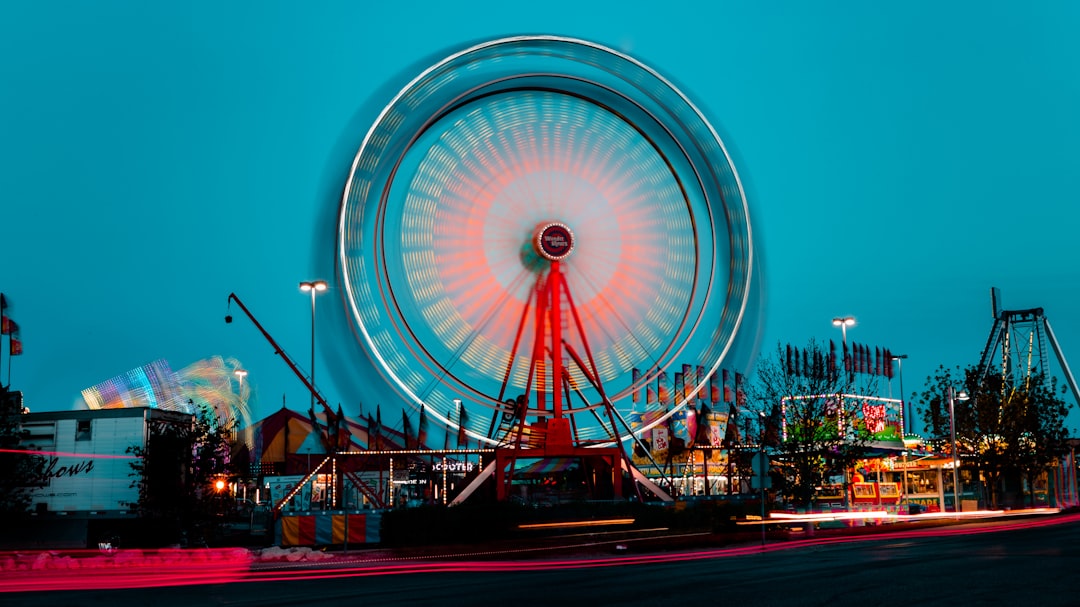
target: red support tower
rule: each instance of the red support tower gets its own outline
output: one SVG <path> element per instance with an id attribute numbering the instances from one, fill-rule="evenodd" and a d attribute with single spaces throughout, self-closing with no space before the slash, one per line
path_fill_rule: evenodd
<path id="1" fill-rule="evenodd" d="M 514 425 L 506 435 L 512 439 L 496 450 L 495 474 L 497 499 L 502 500 L 508 498 L 515 461 L 524 458 L 574 458 L 580 460 L 594 481 L 593 487 L 609 487 L 612 498 L 621 498 L 623 471 L 625 458 L 610 409 L 611 405 L 602 388 L 589 345 L 562 270 L 562 262 L 574 249 L 573 233 L 564 223 L 550 222 L 537 227 L 533 241 L 535 251 L 550 262 L 549 271 L 538 274 L 535 292 L 535 340 L 532 350 L 528 385 L 532 387 L 535 378 L 535 408 L 529 409 L 527 403 L 518 403 L 513 415 Z M 611 426 L 612 441 L 607 445 L 586 445 L 575 436 L 568 399 L 573 388 L 568 367 L 564 362 L 564 351 L 600 395 Z M 564 311 L 569 312 L 585 352 L 584 361 L 565 339 L 563 323 L 568 319 Z M 546 405 L 547 377 L 550 375 L 551 409 Z M 530 424 L 528 418 L 530 412 L 536 419 Z"/>

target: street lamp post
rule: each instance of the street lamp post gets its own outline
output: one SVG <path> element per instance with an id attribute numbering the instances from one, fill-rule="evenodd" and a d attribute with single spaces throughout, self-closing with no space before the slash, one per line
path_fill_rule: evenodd
<path id="1" fill-rule="evenodd" d="M 315 399 L 315 298 L 316 294 L 328 290 L 328 283 L 324 280 L 315 280 L 311 281 L 303 281 L 299 283 L 300 292 L 310 293 L 311 301 L 311 365 L 310 369 L 311 399 L 310 401 L 312 410 L 314 409 Z"/>
<path id="2" fill-rule="evenodd" d="M 957 449 L 955 414 L 955 400 L 968 401 L 968 395 L 962 391 L 958 394 L 951 385 L 948 390 L 950 418 L 950 428 L 953 478 L 954 512 L 960 513 L 958 473 L 959 459 Z"/>
<path id="3" fill-rule="evenodd" d="M 842 351 L 845 358 L 849 355 L 846 343 L 846 331 L 848 326 L 854 326 L 857 320 L 852 316 L 846 316 L 844 317 L 835 317 L 831 320 L 833 325 L 841 328 L 842 334 Z M 843 488 L 844 492 L 843 501 L 845 510 L 850 510 L 850 504 L 848 494 L 848 481 L 847 466 L 845 465 L 843 471 Z M 852 368 L 849 363 L 844 364 L 847 373 L 846 380 L 853 381 Z M 842 397 L 840 397 L 841 401 L 841 410 L 842 408 Z"/>
<path id="4" fill-rule="evenodd" d="M 761 530 L 761 541 L 764 548 L 766 535 L 765 527 L 766 523 L 765 511 L 766 491 L 766 483 L 768 463 L 764 442 L 766 430 L 767 415 L 764 410 L 757 412 L 759 423 L 758 448 L 756 456 L 752 456 L 752 465 L 753 471 L 757 478 L 760 494 Z M 737 414 L 752 413 L 751 411 L 743 407 L 738 407 Z M 749 424 L 746 435 L 749 439 Z M 748 425 L 750 418 L 746 417 Z M 751 488 L 753 481 L 751 479 Z"/>
<path id="5" fill-rule="evenodd" d="M 766 471 L 768 459 L 765 453 L 765 447 L 764 443 L 765 433 L 766 415 L 764 411 L 759 411 L 759 458 L 758 462 L 759 466 L 759 478 L 761 509 L 761 527 L 762 545 L 764 549 L 766 533 L 765 527 L 766 523 L 765 512 L 766 490 Z"/>
<path id="6" fill-rule="evenodd" d="M 914 430 L 910 421 L 909 411 L 907 410 L 906 401 L 904 397 L 902 367 L 902 360 L 908 358 L 908 355 L 904 354 L 892 355 L 891 359 L 898 362 L 898 370 L 900 389 L 901 412 L 903 416 L 904 424 L 903 433 L 906 434 Z"/>

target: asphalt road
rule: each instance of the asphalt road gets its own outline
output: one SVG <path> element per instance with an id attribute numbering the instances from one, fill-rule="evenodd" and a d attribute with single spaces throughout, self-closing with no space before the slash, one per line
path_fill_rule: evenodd
<path id="1" fill-rule="evenodd" d="M 1027 606 L 1080 604 L 1074 576 L 1080 566 L 1080 523 L 1073 517 L 1070 522 L 1050 525 L 1016 521 L 951 527 L 945 535 L 897 534 L 802 543 L 764 551 L 759 547 L 714 552 L 709 555 L 670 554 L 591 558 L 579 556 L 535 561 L 474 560 L 390 562 L 372 567 L 263 572 L 243 582 L 150 589 L 74 591 L 38 593 L 0 593 L 0 605 L 109 605 L 151 605 L 165 607 L 180 605 L 300 606 L 305 605 L 590 605 L 671 605 L 692 604 L 753 606 L 762 605 L 975 605 L 1012 603 Z M 272 581 L 290 575 L 297 579 Z"/>

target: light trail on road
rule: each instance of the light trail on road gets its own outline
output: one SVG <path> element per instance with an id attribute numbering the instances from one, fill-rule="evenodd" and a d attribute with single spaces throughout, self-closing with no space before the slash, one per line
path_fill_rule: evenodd
<path id="1" fill-rule="evenodd" d="M 111 566 L 98 555 L 86 554 L 81 566 L 78 558 L 68 559 L 64 569 L 5 569 L 0 572 L 0 592 L 56 591 L 146 588 L 174 586 L 249 583 L 442 573 L 510 573 L 593 569 L 700 561 L 861 542 L 888 542 L 1004 532 L 1080 522 L 1080 513 L 1024 519 L 987 520 L 936 527 L 821 537 L 807 537 L 788 541 L 720 548 L 628 555 L 509 560 L 492 558 L 490 552 L 482 553 L 488 558 L 474 560 L 463 554 L 434 556 L 432 560 L 402 562 L 387 559 L 342 561 L 297 567 L 295 563 L 280 563 L 287 569 L 257 570 L 248 552 L 240 550 L 147 552 L 140 558 L 129 557 Z M 0 554 L 0 560 L 10 558 L 9 554 Z"/>

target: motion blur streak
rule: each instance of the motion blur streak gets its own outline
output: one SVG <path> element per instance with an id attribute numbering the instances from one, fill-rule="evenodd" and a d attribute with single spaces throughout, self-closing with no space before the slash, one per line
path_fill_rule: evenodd
<path id="1" fill-rule="evenodd" d="M 110 459 L 138 459 L 138 456 L 132 455 L 118 455 L 102 454 L 49 451 L 34 451 L 22 449 L 0 449 L 0 453 L 12 453 L 25 455 L 42 456 L 69 457 L 89 458 Z"/>
<path id="2" fill-rule="evenodd" d="M 758 544 L 720 549 L 643 555 L 552 560 L 504 561 L 467 561 L 433 562 L 423 564 L 393 565 L 346 568 L 338 567 L 314 570 L 254 573 L 242 581 L 283 581 L 293 579 L 321 579 L 346 576 L 363 577 L 385 575 L 416 573 L 501 572 L 541 571 L 559 569 L 578 569 L 679 562 L 732 557 L 805 547 L 841 543 L 939 537 L 998 532 L 1079 522 L 1080 513 L 1015 522 L 1011 521 L 988 525 L 984 523 L 977 527 L 965 526 L 953 526 L 891 532 L 873 533 L 869 535 L 811 538 L 762 546 Z"/>
<path id="3" fill-rule="evenodd" d="M 886 532 L 875 532 L 864 535 L 811 538 L 767 544 L 706 550 L 622 556 L 510 561 L 486 560 L 461 560 L 398 564 L 365 564 L 361 557 L 354 561 L 325 564 L 320 567 L 294 570 L 250 571 L 251 557 L 247 551 L 234 549 L 169 551 L 107 555 L 91 552 L 81 556 L 55 557 L 56 553 L 41 553 L 20 569 L 6 566 L 15 553 L 0 554 L 0 592 L 138 588 L 245 582 L 261 582 L 397 575 L 425 573 L 517 572 L 597 568 L 683 562 L 731 557 L 830 544 L 955 536 L 999 532 L 1080 522 L 1080 513 L 1019 521 L 1015 520 Z M 51 568 L 33 568 L 32 563 L 50 559 L 59 561 Z M 18 553 L 25 561 L 27 553 Z"/>
<path id="4" fill-rule="evenodd" d="M 568 528 L 590 526 L 613 525 L 626 525 L 635 523 L 635 519 L 629 518 L 622 519 L 594 520 L 587 520 L 566 522 L 526 524 L 518 525 L 518 529 L 563 528 Z"/>
<path id="5" fill-rule="evenodd" d="M 206 549 L 145 551 L 135 550 L 55 552 L 12 552 L 0 553 L 0 592 L 76 590 L 136 588 L 210 584 L 240 581 L 250 570 L 251 556 L 247 550 L 228 548 L 224 549 Z"/>
<path id="6" fill-rule="evenodd" d="M 800 522 L 817 522 L 847 520 L 885 520 L 910 522 L 937 519 L 978 519 L 1036 515 L 1057 514 L 1061 510 L 1056 508 L 1033 508 L 1012 511 L 994 510 L 983 510 L 959 512 L 928 512 L 914 515 L 902 514 L 892 514 L 885 511 L 874 511 L 795 514 L 780 512 L 770 514 L 770 522 L 782 521 L 787 523 Z M 761 525 L 760 520 L 739 521 L 739 525 Z"/>

